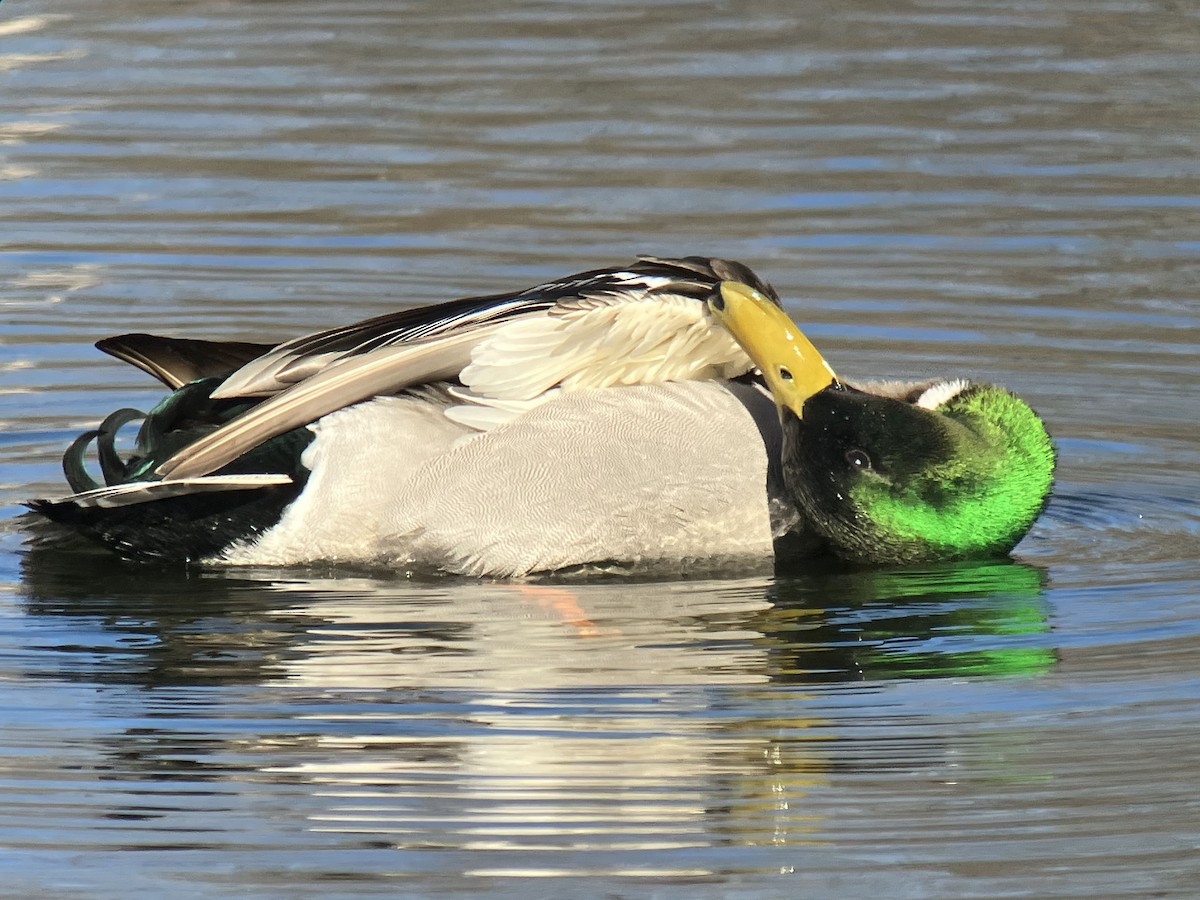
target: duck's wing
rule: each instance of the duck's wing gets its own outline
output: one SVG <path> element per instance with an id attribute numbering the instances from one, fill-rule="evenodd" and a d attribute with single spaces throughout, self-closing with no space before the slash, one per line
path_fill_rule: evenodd
<path id="1" fill-rule="evenodd" d="M 272 396 L 325 369 L 333 363 L 398 345 L 428 341 L 517 319 L 528 318 L 558 308 L 560 312 L 579 312 L 588 308 L 671 295 L 703 301 L 722 280 L 734 280 L 749 284 L 778 302 L 777 294 L 749 268 L 737 262 L 705 257 L 664 258 L 643 256 L 629 267 L 592 270 L 515 292 L 460 299 L 439 304 L 400 311 L 292 339 L 272 348 L 241 366 L 213 395 L 214 399 Z"/>
<path id="2" fill-rule="evenodd" d="M 270 438 L 309 423 L 331 412 L 378 395 L 394 393 L 411 385 L 453 378 L 469 360 L 470 349 L 486 332 L 485 328 L 418 344 L 388 347 L 333 362 L 317 373 L 255 406 L 227 424 L 184 448 L 162 463 L 155 471 L 164 478 L 193 478 L 213 472 Z"/>
<path id="3" fill-rule="evenodd" d="M 367 355 L 393 346 L 432 342 L 439 338 L 470 331 L 543 311 L 553 306 L 557 299 L 550 295 L 540 297 L 534 294 L 536 288 L 526 292 L 474 297 L 400 311 L 296 338 L 276 346 L 242 366 L 227 379 L 213 396 L 218 399 L 272 396 L 322 371 L 337 362 Z"/>
<path id="4" fill-rule="evenodd" d="M 173 390 L 201 378 L 226 376 L 274 349 L 274 345 L 231 341 L 215 341 L 175 338 L 139 333 L 133 333 L 103 339 L 95 344 L 97 348 L 148 373 Z"/>
<path id="5" fill-rule="evenodd" d="M 478 396 L 508 401 L 529 400 L 554 387 L 577 389 L 727 376 L 729 367 L 745 372 L 747 359 L 724 329 L 715 329 L 704 302 L 724 279 L 711 272 L 702 277 L 680 277 L 674 261 L 646 261 L 646 269 L 673 265 L 672 274 L 612 273 L 599 285 L 585 285 L 560 298 L 542 315 L 528 317 L 497 330 L 473 350 L 470 363 L 460 374 L 461 383 Z"/>
<path id="6" fill-rule="evenodd" d="M 157 471 L 164 478 L 198 477 L 213 472 L 261 442 L 351 404 L 417 384 L 461 378 L 471 394 L 490 399 L 529 402 L 555 387 L 576 388 L 734 374 L 749 368 L 749 361 L 724 330 L 713 331 L 704 302 L 722 280 L 739 280 L 756 286 L 773 298 L 775 293 L 747 268 L 734 262 L 696 257 L 669 259 L 645 257 L 627 268 L 590 271 L 514 293 L 472 298 L 388 315 L 286 342 L 239 369 L 213 394 L 213 398 L 269 397 L 234 420 L 166 460 Z"/>

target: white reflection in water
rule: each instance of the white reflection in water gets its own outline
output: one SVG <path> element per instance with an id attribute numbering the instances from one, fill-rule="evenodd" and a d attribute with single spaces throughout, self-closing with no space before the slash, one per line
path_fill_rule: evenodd
<path id="1" fill-rule="evenodd" d="M 21 307 L 54 305 L 60 303 L 70 294 L 93 287 L 103 280 L 104 267 L 94 263 L 80 263 L 63 266 L 47 267 L 25 271 L 11 280 L 9 284 L 12 296 L 0 297 L 0 306 Z"/>
<path id="2" fill-rule="evenodd" d="M 580 586 L 542 584 L 482 585 L 476 590 L 433 592 L 427 609 L 431 621 L 460 624 L 452 633 L 418 627 L 408 632 L 382 618 L 379 601 L 366 594 L 362 603 L 315 603 L 307 610 L 322 624 L 309 633 L 303 656 L 286 664 L 288 683 L 332 687 L 412 688 L 437 687 L 476 688 L 483 683 L 499 692 L 623 685 L 665 685 L 752 683 L 767 679 L 759 659 L 764 651 L 750 642 L 762 635 L 740 630 L 714 630 L 709 618 L 715 613 L 738 620 L 771 607 L 763 597 L 767 583 L 756 579 L 697 590 L 694 583 L 660 587 L 651 593 L 636 585 Z"/>
<path id="3" fill-rule="evenodd" d="M 80 48 L 66 51 L 35 53 L 0 53 L 0 72 L 5 72 L 35 64 L 66 60 L 74 60 L 86 58 L 86 52 Z"/>
<path id="4" fill-rule="evenodd" d="M 0 22 L 0 37 L 3 37 L 38 31 L 55 21 L 62 21 L 68 17 L 57 15 L 36 15 L 15 18 Z"/>
<path id="5" fill-rule="evenodd" d="M 431 736 L 421 722 L 440 713 L 405 713 L 404 707 L 345 712 L 344 724 L 360 732 L 320 735 L 310 761 L 267 771 L 304 777 L 329 804 L 311 819 L 313 830 L 384 835 L 398 846 L 427 846 L 455 835 L 456 845 L 467 849 L 658 849 L 708 846 L 712 841 L 712 809 L 736 808 L 746 832 L 782 842 L 809 829 L 804 816 L 788 812 L 813 779 L 809 774 L 789 774 L 778 767 L 778 751 L 764 732 L 733 733 L 712 718 L 711 704 L 720 691 L 678 690 L 682 687 L 762 684 L 768 679 L 766 652 L 756 631 L 712 625 L 713 616 L 739 622 L 771 607 L 763 598 L 765 582 L 725 585 L 719 590 L 659 590 L 646 594 L 634 586 L 497 585 L 449 596 L 429 610 L 429 617 L 463 626 L 442 636 L 381 623 L 379 605 L 314 605 L 309 612 L 324 624 L 312 630 L 301 654 L 285 667 L 288 686 L 406 691 L 423 694 L 472 690 L 460 734 Z M 328 712 L 313 717 L 328 724 Z"/>

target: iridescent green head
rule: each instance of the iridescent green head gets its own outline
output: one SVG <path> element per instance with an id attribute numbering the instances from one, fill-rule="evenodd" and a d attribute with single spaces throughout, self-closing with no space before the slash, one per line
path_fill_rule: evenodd
<path id="1" fill-rule="evenodd" d="M 799 416 L 788 407 L 782 408 L 784 479 L 812 525 L 830 541 L 839 555 L 853 560 L 888 563 L 992 557 L 1008 553 L 1026 533 L 1044 507 L 1052 482 L 1054 450 L 1043 423 L 1025 402 L 1000 387 L 959 382 L 940 383 L 901 399 L 875 395 L 841 386 L 826 388 L 807 399 Z"/>
<path id="2" fill-rule="evenodd" d="M 778 406 L 783 433 L 783 479 L 809 524 L 827 540 L 834 553 L 849 560 L 878 564 L 993 557 L 1008 553 L 1030 528 L 1047 502 L 1056 456 L 1044 424 L 1026 403 L 1003 388 L 960 381 L 936 383 L 897 397 L 864 392 L 842 384 L 804 336 L 777 306 L 743 285 L 726 282 L 711 304 L 714 316 L 729 329 L 763 373 Z"/>

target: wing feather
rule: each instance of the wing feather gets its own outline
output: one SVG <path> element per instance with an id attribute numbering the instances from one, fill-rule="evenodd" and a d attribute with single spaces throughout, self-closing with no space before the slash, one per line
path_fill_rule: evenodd
<path id="1" fill-rule="evenodd" d="M 556 307 L 549 316 L 509 324 L 478 346 L 459 378 L 473 393 L 488 398 L 528 400 L 557 385 L 570 390 L 693 378 L 731 378 L 750 370 L 751 362 L 727 331 L 715 327 L 705 306 L 691 297 L 669 294 L 612 294 L 604 303 L 574 304 L 567 310 Z"/>
<path id="2" fill-rule="evenodd" d="M 521 291 L 461 299 L 430 306 L 407 309 L 290 340 L 266 351 L 234 372 L 213 394 L 214 399 L 271 396 L 343 359 L 395 345 L 436 338 L 501 322 L 546 313 L 565 316 L 607 306 L 633 296 L 649 298 L 662 291 L 703 301 L 721 280 L 739 280 L 778 300 L 774 290 L 744 265 L 729 261 L 699 257 L 672 259 L 644 256 L 626 269 L 600 269 L 541 284 Z"/>
<path id="3" fill-rule="evenodd" d="M 269 438 L 309 423 L 331 412 L 380 394 L 394 393 L 412 384 L 443 380 L 455 377 L 468 361 L 471 347 L 498 326 L 490 326 L 424 343 L 381 348 L 363 355 L 346 358 L 252 408 L 215 431 L 189 445 L 161 464 L 156 471 L 161 477 L 174 479 L 201 476 L 220 468 Z"/>
<path id="4" fill-rule="evenodd" d="M 460 379 L 470 395 L 517 405 L 492 405 L 490 413 L 463 413 L 474 421 L 498 422 L 544 401 L 553 389 L 574 390 L 670 380 L 737 377 L 752 368 L 750 361 L 726 330 L 714 326 L 704 301 L 723 278 L 736 278 L 774 297 L 774 291 L 742 265 L 721 260 L 690 257 L 679 260 L 644 258 L 626 269 L 590 271 L 514 293 L 462 299 L 430 307 L 409 309 L 288 341 L 246 362 L 211 395 L 214 399 L 263 396 L 267 399 L 163 462 L 156 471 L 164 478 L 192 478 L 212 473 L 265 440 L 309 423 L 341 407 L 424 383 Z"/>
<path id="5" fill-rule="evenodd" d="M 506 294 L 472 298 L 397 312 L 293 339 L 280 345 L 236 371 L 213 395 L 216 399 L 268 396 L 282 391 L 343 359 L 406 343 L 425 341 L 494 324 L 514 317 L 540 313 L 554 304 L 552 299 Z"/>
<path id="6" fill-rule="evenodd" d="M 109 337 L 96 343 L 97 348 L 150 374 L 171 389 L 176 389 L 199 378 L 214 376 L 225 376 L 273 349 L 273 345 L 230 341 L 216 341 L 176 338 L 137 333 Z"/>

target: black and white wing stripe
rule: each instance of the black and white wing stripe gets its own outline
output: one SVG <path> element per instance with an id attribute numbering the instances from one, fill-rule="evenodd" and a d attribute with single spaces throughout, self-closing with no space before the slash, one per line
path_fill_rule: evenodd
<path id="1" fill-rule="evenodd" d="M 743 281 L 774 297 L 774 291 L 741 264 L 695 256 L 677 260 L 645 257 L 627 268 L 590 271 L 514 293 L 461 300 L 385 316 L 289 341 L 239 369 L 213 394 L 213 398 L 262 397 L 270 398 L 163 462 L 157 471 L 165 478 L 195 477 L 211 473 L 269 438 L 311 422 L 339 408 L 421 383 L 461 379 L 467 400 L 536 403 L 547 391 L 692 378 L 731 377 L 750 369 L 749 360 L 725 330 L 713 327 L 704 302 L 724 279 Z"/>
<path id="2" fill-rule="evenodd" d="M 428 341 L 457 332 L 465 332 L 518 317 L 542 312 L 554 306 L 554 299 L 506 294 L 452 301 L 434 306 L 402 311 L 294 339 L 280 345 L 234 372 L 214 396 L 219 399 L 273 395 L 341 360 L 363 355 L 395 345 Z"/>
<path id="3" fill-rule="evenodd" d="M 267 396 L 280 392 L 337 361 L 395 345 L 422 341 L 553 310 L 563 313 L 585 310 L 619 300 L 669 294 L 704 301 L 723 279 L 746 282 L 775 298 L 774 291 L 747 267 L 735 262 L 699 257 L 664 259 L 646 256 L 624 270 L 611 268 L 589 271 L 516 292 L 461 299 L 415 309 L 408 309 L 289 340 L 238 369 L 213 395 L 215 399 Z"/>

